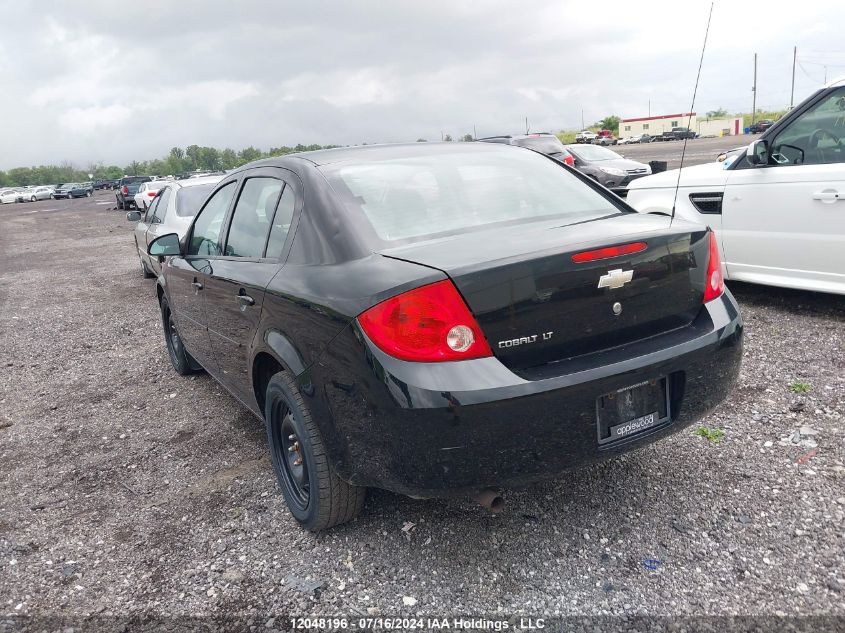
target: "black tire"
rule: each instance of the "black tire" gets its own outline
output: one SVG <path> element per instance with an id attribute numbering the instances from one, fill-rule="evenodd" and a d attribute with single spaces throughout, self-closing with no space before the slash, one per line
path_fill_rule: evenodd
<path id="1" fill-rule="evenodd" d="M 36 202 L 37 200 L 38 199 L 34 196 L 31 196 L 30 201 L 32 202 Z"/>
<path id="2" fill-rule="evenodd" d="M 149 269 L 146 263 L 143 259 L 139 257 L 142 269 L 143 277 L 148 279 L 155 277 L 155 273 Z"/>
<path id="3" fill-rule="evenodd" d="M 196 372 L 199 366 L 186 350 L 177 331 L 166 297 L 162 296 L 160 303 L 162 321 L 166 345 L 171 363 L 178 374 L 185 376 Z"/>
<path id="4" fill-rule="evenodd" d="M 86 193 L 86 197 L 91 197 L 92 193 L 89 191 L 87 192 Z"/>
<path id="5" fill-rule="evenodd" d="M 265 398 L 265 419 L 272 464 L 291 515 L 307 530 L 316 532 L 347 522 L 357 517 L 362 510 L 366 494 L 366 488 L 349 484 L 338 477 L 332 470 L 320 432 L 292 377 L 288 372 L 283 371 L 274 375 L 269 382 Z"/>

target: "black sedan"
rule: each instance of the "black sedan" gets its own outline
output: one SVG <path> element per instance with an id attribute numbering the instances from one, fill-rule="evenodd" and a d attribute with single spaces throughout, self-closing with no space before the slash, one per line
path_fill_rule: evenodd
<path id="1" fill-rule="evenodd" d="M 735 300 L 723 285 L 717 244 L 710 229 L 660 215 L 638 214 L 587 177 L 547 156 L 509 145 L 480 143 L 427 144 L 332 149 L 279 157 L 250 164 L 226 176 L 209 196 L 184 237 L 166 233 L 150 243 L 149 254 L 165 261 L 156 287 L 170 360 L 179 374 L 205 369 L 265 423 L 273 466 L 291 513 L 306 529 L 319 530 L 354 518 L 362 508 L 366 487 L 379 487 L 418 497 L 475 494 L 491 508 L 500 504 L 493 489 L 526 484 L 553 477 L 574 466 L 616 455 L 669 435 L 708 414 L 732 389 L 740 367 L 743 325 Z"/>

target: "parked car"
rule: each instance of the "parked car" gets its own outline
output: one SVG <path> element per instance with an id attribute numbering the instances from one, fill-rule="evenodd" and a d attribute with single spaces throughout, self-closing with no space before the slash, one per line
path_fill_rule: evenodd
<path id="1" fill-rule="evenodd" d="M 108 189 L 112 189 L 116 181 L 112 179 L 99 179 L 94 181 L 94 188 L 100 190 Z"/>
<path id="2" fill-rule="evenodd" d="M 696 133 L 692 130 L 687 127 L 673 127 L 670 133 L 673 139 L 675 140 L 692 139 L 696 138 Z"/>
<path id="3" fill-rule="evenodd" d="M 125 177 L 120 179 L 116 187 L 116 204 L 119 209 L 127 210 L 131 207 L 135 205 L 134 197 L 138 190 L 141 184 L 152 180 L 151 176 L 134 176 L 130 177 Z"/>
<path id="4" fill-rule="evenodd" d="M 91 190 L 87 185 L 80 183 L 65 183 L 53 192 L 53 199 L 64 198 L 69 198 L 90 197 L 92 194 Z"/>
<path id="5" fill-rule="evenodd" d="M 212 176 L 181 181 L 161 181 L 163 188 L 159 190 L 151 205 L 142 212 L 136 210 L 127 212 L 127 220 L 137 222 L 134 232 L 135 245 L 138 253 L 144 277 L 151 277 L 159 275 L 161 271 L 161 263 L 157 257 L 151 257 L 147 251 L 149 243 L 158 236 L 174 232 L 182 239 L 200 207 L 222 176 Z"/>
<path id="6" fill-rule="evenodd" d="M 507 135 L 493 137 L 489 137 L 478 139 L 479 142 L 488 142 L 515 145 L 528 148 L 553 157 L 571 166 L 574 165 L 574 160 L 571 154 L 564 146 L 560 140 L 556 135 L 549 133 L 533 133 L 522 135 Z"/>
<path id="7" fill-rule="evenodd" d="M 591 143 L 598 136 L 596 133 L 589 130 L 584 130 L 577 133 L 575 139 L 576 143 Z"/>
<path id="8" fill-rule="evenodd" d="M 273 467 L 291 513 L 306 529 L 317 530 L 353 519 L 362 509 L 366 487 L 380 487 L 418 498 L 484 492 L 479 498 L 493 504 L 489 488 L 522 485 L 554 477 L 569 468 L 636 448 L 688 426 L 724 399 L 737 379 L 742 352 L 742 321 L 732 295 L 722 286 L 713 233 L 697 225 L 661 216 L 637 214 L 600 186 L 539 154 L 495 143 L 417 143 L 332 149 L 268 159 L 234 170 L 218 184 L 181 240 L 176 233 L 159 236 L 148 245 L 152 257 L 168 257 L 157 283 L 166 347 L 174 369 L 184 375 L 203 367 L 265 423 Z"/>
<path id="9" fill-rule="evenodd" d="M 160 189 L 167 185 L 169 181 L 163 180 L 152 180 L 152 181 L 141 183 L 136 194 L 133 197 L 133 203 L 136 209 L 141 211 L 145 211 Z"/>
<path id="10" fill-rule="evenodd" d="M 578 145 L 566 147 L 574 156 L 574 167 L 597 182 L 610 189 L 623 189 L 633 180 L 652 174 L 649 165 L 628 159 L 609 149 L 593 145 Z"/>
<path id="11" fill-rule="evenodd" d="M 629 144 L 648 143 L 652 141 L 652 137 L 648 134 L 640 134 L 629 137 Z"/>
<path id="12" fill-rule="evenodd" d="M 7 189 L 1 192 L 0 193 L 0 203 L 5 204 L 20 202 L 22 199 L 22 190 L 14 188 L 10 189 Z"/>
<path id="13" fill-rule="evenodd" d="M 741 154 L 729 154 L 724 161 L 682 168 L 675 216 L 710 226 L 715 229 L 723 259 L 723 274 L 727 279 L 816 291 L 845 294 L 845 146 L 840 139 L 845 138 L 845 80 L 844 76 L 811 95 L 768 129 Z M 630 183 L 627 201 L 642 213 L 667 213 L 671 211 L 679 171 L 672 170 Z"/>
<path id="14" fill-rule="evenodd" d="M 617 139 L 613 135 L 612 131 L 607 129 L 602 129 L 597 133 L 596 138 L 592 139 L 592 143 L 604 146 L 613 145 L 617 144 Z"/>
<path id="15" fill-rule="evenodd" d="M 749 129 L 750 133 L 757 134 L 762 133 L 774 124 L 774 121 L 770 119 L 762 119 L 750 125 Z"/>
<path id="16" fill-rule="evenodd" d="M 26 193 L 26 200 L 33 202 L 41 200 L 50 199 L 52 196 L 54 190 L 50 187 L 46 186 L 32 187 Z"/>

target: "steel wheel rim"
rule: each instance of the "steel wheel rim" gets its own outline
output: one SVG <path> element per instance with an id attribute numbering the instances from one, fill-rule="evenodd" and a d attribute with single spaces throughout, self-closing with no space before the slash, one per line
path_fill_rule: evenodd
<path id="1" fill-rule="evenodd" d="M 276 457 L 285 486 L 292 498 L 293 503 L 302 511 L 308 507 L 310 495 L 310 481 L 308 475 L 308 467 L 294 423 L 293 415 L 288 406 L 283 401 L 279 401 L 274 404 L 273 411 L 273 431 L 275 435 L 274 442 Z"/>

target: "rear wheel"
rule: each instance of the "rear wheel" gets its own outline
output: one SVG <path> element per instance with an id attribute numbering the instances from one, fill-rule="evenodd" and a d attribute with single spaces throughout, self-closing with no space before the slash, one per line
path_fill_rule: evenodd
<path id="1" fill-rule="evenodd" d="M 185 348 L 177 329 L 166 297 L 162 296 L 160 303 L 162 321 L 167 349 L 171 363 L 178 374 L 183 375 L 188 375 L 193 373 L 200 367 L 190 355 Z"/>
<path id="2" fill-rule="evenodd" d="M 265 421 L 273 466 L 287 504 L 293 516 L 306 530 L 319 531 L 352 520 L 361 513 L 367 488 L 352 485 L 342 480 L 332 471 L 322 436 L 296 386 L 294 379 L 288 372 L 282 371 L 272 377 L 267 387 L 265 401 Z"/>
<path id="3" fill-rule="evenodd" d="M 31 196 L 30 201 L 32 202 L 36 202 L 37 200 L 36 196 Z"/>

